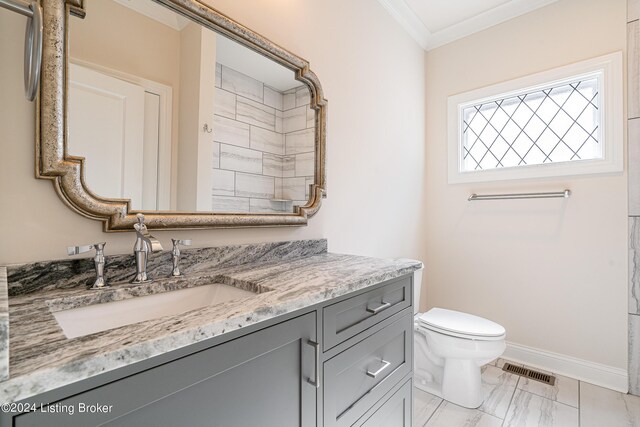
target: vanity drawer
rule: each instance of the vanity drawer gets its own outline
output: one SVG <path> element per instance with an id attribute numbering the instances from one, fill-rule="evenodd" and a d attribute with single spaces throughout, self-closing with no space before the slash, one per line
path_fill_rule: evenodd
<path id="1" fill-rule="evenodd" d="M 412 299 L 411 295 L 412 275 L 396 280 L 384 286 L 326 307 L 323 310 L 323 347 L 325 351 L 330 349 L 351 337 L 376 324 L 382 320 L 410 306 Z"/>
<path id="2" fill-rule="evenodd" d="M 386 396 L 382 399 L 383 403 L 378 407 L 372 415 L 367 415 L 353 425 L 353 427 L 412 427 L 412 381 L 408 380 L 402 385 L 400 389 L 392 391 L 390 397 Z"/>
<path id="3" fill-rule="evenodd" d="M 408 308 L 405 314 L 395 322 L 324 363 L 323 375 L 324 379 L 324 427 L 343 427 L 350 426 L 366 413 L 374 404 L 386 394 L 402 379 L 412 371 L 412 311 Z"/>

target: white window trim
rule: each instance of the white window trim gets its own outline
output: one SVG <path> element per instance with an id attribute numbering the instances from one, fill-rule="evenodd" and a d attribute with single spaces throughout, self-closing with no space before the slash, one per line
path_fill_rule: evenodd
<path id="1" fill-rule="evenodd" d="M 610 54 L 501 83 L 448 97 L 448 180 L 449 184 L 519 179 L 542 178 L 548 177 L 619 172 L 623 172 L 624 142 L 622 51 Z M 565 81 L 595 74 L 601 74 L 599 81 L 600 86 L 601 134 L 603 146 L 603 159 L 598 159 L 500 168 L 475 171 L 463 171 L 462 146 L 462 110 L 467 107 L 538 90 L 560 84 Z"/>

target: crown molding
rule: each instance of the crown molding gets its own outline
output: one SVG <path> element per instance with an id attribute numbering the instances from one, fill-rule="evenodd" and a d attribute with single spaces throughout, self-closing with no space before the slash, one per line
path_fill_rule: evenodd
<path id="1" fill-rule="evenodd" d="M 430 32 L 423 22 L 403 0 L 377 0 L 414 39 L 424 50 L 430 50 L 465 37 L 545 6 L 554 3 L 559 0 L 514 0 L 494 8 L 436 32 Z"/>
<path id="2" fill-rule="evenodd" d="M 431 38 L 431 33 L 427 28 L 422 21 L 405 2 L 404 0 L 377 0 L 387 11 L 424 50 L 428 50 L 429 41 Z"/>

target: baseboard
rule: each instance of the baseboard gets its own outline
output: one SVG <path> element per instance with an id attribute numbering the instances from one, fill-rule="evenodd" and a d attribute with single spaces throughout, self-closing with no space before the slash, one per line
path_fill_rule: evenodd
<path id="1" fill-rule="evenodd" d="M 502 357 L 508 360 L 521 363 L 536 368 L 583 381 L 600 386 L 625 393 L 628 393 L 628 372 L 626 370 L 592 362 L 577 358 L 521 345 L 507 342 L 507 347 Z"/>

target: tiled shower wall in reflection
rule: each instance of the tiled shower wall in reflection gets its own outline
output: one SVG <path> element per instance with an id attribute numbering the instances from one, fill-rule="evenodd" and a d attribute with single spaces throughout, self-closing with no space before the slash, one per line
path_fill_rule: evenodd
<path id="1" fill-rule="evenodd" d="M 628 130 L 628 145 L 629 237 L 629 302 L 628 306 L 629 328 L 629 361 L 628 365 L 629 377 L 629 393 L 640 396 L 640 19 L 640 0 L 628 0 L 627 47 L 627 54 Z"/>
<path id="2" fill-rule="evenodd" d="M 282 92 L 272 88 L 266 84 L 217 63 L 213 129 L 214 151 L 212 182 L 212 202 L 214 211 L 241 212 L 292 211 L 292 206 L 305 204 L 309 194 L 309 185 L 314 183 L 315 111 L 309 108 L 310 100 L 309 91 L 304 85 Z"/>

